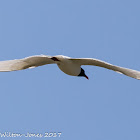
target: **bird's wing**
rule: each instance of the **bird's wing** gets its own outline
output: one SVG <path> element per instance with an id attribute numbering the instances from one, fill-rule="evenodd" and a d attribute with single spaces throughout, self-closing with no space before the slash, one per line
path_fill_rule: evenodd
<path id="1" fill-rule="evenodd" d="M 40 55 L 36 56 L 32 56 L 21 59 L 10 60 L 4 61 L 0 61 L 0 72 L 14 71 L 19 70 L 30 68 L 40 66 L 42 65 L 56 63 L 51 59 L 50 58 L 52 57 L 44 55 L 43 55 Z"/>
<path id="2" fill-rule="evenodd" d="M 80 65 L 90 65 L 97 66 L 109 69 L 115 71 L 119 73 L 124 74 L 133 78 L 138 79 L 140 80 L 140 71 L 138 71 L 126 68 L 121 67 L 114 65 L 108 63 L 97 59 L 87 58 L 76 58 L 74 59 L 69 59 L 71 60 L 75 63 L 79 64 Z"/>

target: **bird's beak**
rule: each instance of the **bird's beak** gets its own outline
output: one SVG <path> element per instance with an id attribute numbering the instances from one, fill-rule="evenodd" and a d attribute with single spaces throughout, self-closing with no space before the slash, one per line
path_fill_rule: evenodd
<path id="1" fill-rule="evenodd" d="M 88 76 L 85 75 L 84 77 L 89 80 Z"/>

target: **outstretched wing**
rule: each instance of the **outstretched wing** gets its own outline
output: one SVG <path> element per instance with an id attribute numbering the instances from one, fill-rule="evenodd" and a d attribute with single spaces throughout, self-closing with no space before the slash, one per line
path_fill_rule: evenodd
<path id="1" fill-rule="evenodd" d="M 10 60 L 4 61 L 0 61 L 0 72 L 14 71 L 19 70 L 25 69 L 33 67 L 42 66 L 42 65 L 56 63 L 51 59 L 50 58 L 52 57 L 44 55 L 39 55 L 37 56 L 32 56 L 21 59 Z"/>
<path id="2" fill-rule="evenodd" d="M 138 71 L 126 68 L 121 67 L 114 65 L 108 63 L 97 59 L 87 58 L 77 58 L 73 59 L 69 59 L 76 63 L 80 65 L 90 65 L 97 66 L 105 68 L 118 72 L 122 74 L 124 74 L 128 76 L 133 78 L 138 79 L 140 80 L 140 71 Z"/>

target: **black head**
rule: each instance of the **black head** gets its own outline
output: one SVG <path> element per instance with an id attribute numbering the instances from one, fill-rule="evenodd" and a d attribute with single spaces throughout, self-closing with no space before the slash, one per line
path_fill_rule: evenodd
<path id="1" fill-rule="evenodd" d="M 89 79 L 86 75 L 84 69 L 81 68 L 81 71 L 79 75 L 77 76 L 82 76 L 88 79 Z"/>
<path id="2" fill-rule="evenodd" d="M 55 61 L 60 61 L 55 57 L 50 58 Z"/>

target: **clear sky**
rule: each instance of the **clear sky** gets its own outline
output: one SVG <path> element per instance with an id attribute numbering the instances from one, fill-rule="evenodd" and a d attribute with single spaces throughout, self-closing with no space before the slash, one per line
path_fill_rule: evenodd
<path id="1" fill-rule="evenodd" d="M 56 65 L 48 65 L 40 67 L 21 71 L 0 73 L 0 134 L 5 132 L 25 134 L 30 133 L 36 133 L 45 134 L 47 132 L 62 132 L 61 137 L 49 138 L 42 137 L 41 139 L 70 140 L 127 140 L 140 140 L 140 81 L 102 68 L 89 66 L 83 66 L 90 80 L 84 78 L 69 76 L 60 71 Z M 72 57 L 84 57 L 101 59 L 110 63 L 129 68 L 140 70 L 140 0 L 68 0 L 70 1 L 62 0 L 0 0 L 0 60 L 5 60 L 22 58 L 33 55 L 38 55 L 42 54 L 49 55 L 58 55 L 60 54 Z M 29 138 L 21 137 L 16 139 L 40 139 L 35 137 Z M 2 137 L 1 139 L 11 139 Z"/>

